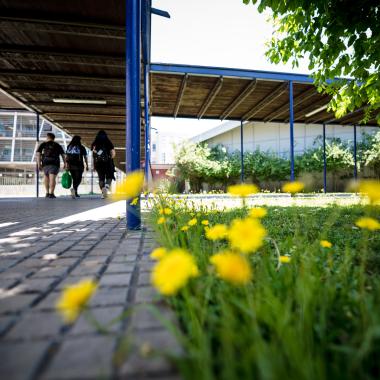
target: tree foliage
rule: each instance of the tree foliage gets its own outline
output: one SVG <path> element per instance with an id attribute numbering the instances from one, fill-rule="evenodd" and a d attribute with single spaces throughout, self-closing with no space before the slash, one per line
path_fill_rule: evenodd
<path id="1" fill-rule="evenodd" d="M 273 63 L 290 62 L 297 67 L 300 59 L 306 56 L 309 60 L 309 66 L 319 90 L 332 95 L 332 99 L 328 107 L 335 112 L 336 117 L 340 117 L 347 113 L 359 108 L 364 107 L 366 115 L 364 121 L 369 121 L 374 115 L 380 125 L 380 4 L 378 0 L 341 0 L 337 1 L 325 0 L 242 0 L 246 4 L 258 4 L 258 10 L 262 12 L 269 8 L 273 12 L 275 31 L 269 44 L 267 55 Z M 350 77 L 356 80 L 342 80 L 332 83 L 326 83 L 336 77 Z"/>

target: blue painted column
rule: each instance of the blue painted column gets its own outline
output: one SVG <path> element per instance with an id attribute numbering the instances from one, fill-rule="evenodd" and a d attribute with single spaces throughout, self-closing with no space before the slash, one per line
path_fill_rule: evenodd
<path id="1" fill-rule="evenodd" d="M 36 115 L 36 135 L 37 149 L 39 145 L 40 127 L 40 116 L 38 112 Z M 39 198 L 39 175 L 38 162 L 36 162 L 36 198 Z"/>
<path id="2" fill-rule="evenodd" d="M 353 126 L 354 138 L 354 179 L 357 180 L 357 126 L 355 125 Z"/>
<path id="3" fill-rule="evenodd" d="M 327 193 L 327 170 L 326 151 L 326 126 L 324 122 L 323 124 L 323 183 L 324 193 Z"/>
<path id="4" fill-rule="evenodd" d="M 144 68 L 144 109 L 145 131 L 145 176 L 147 182 L 149 180 L 150 166 L 150 126 L 149 103 L 149 65 L 146 64 Z"/>
<path id="5" fill-rule="evenodd" d="M 290 164 L 291 168 L 290 179 L 292 181 L 294 181 L 295 177 L 294 168 L 294 120 L 293 99 L 293 81 L 289 81 L 289 112 L 290 134 Z"/>
<path id="6" fill-rule="evenodd" d="M 140 76 L 140 42 L 141 20 L 141 4 L 140 0 L 126 0 L 126 172 L 128 173 L 140 169 Z M 128 200 L 126 213 L 127 219 L 127 228 L 131 230 L 140 229 L 141 225 L 140 208 L 140 202 L 136 205 L 130 205 L 131 200 Z"/>
<path id="7" fill-rule="evenodd" d="M 245 178 L 244 171 L 244 142 L 243 137 L 244 139 L 243 132 L 243 121 L 241 121 L 240 129 L 241 145 L 240 153 L 241 163 L 241 181 L 243 184 L 244 180 L 244 176 Z"/>

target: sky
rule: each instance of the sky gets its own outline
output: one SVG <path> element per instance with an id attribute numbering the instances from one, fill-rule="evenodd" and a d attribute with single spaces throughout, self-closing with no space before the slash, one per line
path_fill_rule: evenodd
<path id="1" fill-rule="evenodd" d="M 243 0 L 152 0 L 152 7 L 168 11 L 172 15 L 170 19 L 152 15 L 152 62 L 188 64 L 194 65 L 226 67 L 287 72 L 308 73 L 306 62 L 302 62 L 298 68 L 294 69 L 289 65 L 276 65 L 269 62 L 265 56 L 265 44 L 271 37 L 273 29 L 271 22 L 266 20 L 270 17 L 270 13 L 260 14 L 255 6 L 243 4 Z M 188 136 L 196 135 L 221 123 L 216 120 L 196 120 L 165 118 L 152 118 L 152 126 L 163 132 Z"/>

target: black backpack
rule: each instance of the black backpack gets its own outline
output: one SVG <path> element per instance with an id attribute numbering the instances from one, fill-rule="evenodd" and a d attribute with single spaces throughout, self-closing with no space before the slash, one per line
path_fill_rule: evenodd
<path id="1" fill-rule="evenodd" d="M 69 146 L 67 149 L 66 155 L 67 157 L 67 162 L 71 165 L 80 165 L 84 162 L 82 162 L 81 148 L 80 146 Z"/>
<path id="2" fill-rule="evenodd" d="M 109 163 L 111 160 L 111 156 L 109 151 L 103 147 L 99 147 L 101 148 L 97 149 L 97 152 L 93 154 L 95 162 L 98 163 Z"/>
<path id="3" fill-rule="evenodd" d="M 42 161 L 44 166 L 49 165 L 54 165 L 57 163 L 57 159 L 59 162 L 59 156 L 56 155 L 55 143 L 54 141 L 50 141 L 45 143 L 42 154 Z"/>

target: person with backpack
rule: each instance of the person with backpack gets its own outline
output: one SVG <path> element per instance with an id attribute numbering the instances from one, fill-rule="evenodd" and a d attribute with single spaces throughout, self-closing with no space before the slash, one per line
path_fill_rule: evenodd
<path id="1" fill-rule="evenodd" d="M 60 156 L 61 156 L 66 169 L 64 149 L 59 144 L 55 142 L 55 135 L 52 133 L 47 133 L 46 140 L 45 142 L 41 143 L 37 150 L 36 154 L 37 164 L 39 170 L 43 170 L 44 174 L 44 183 L 46 191 L 46 198 L 57 198 L 54 194 L 56 183 L 56 177 L 59 171 L 60 165 Z"/>
<path id="2" fill-rule="evenodd" d="M 67 147 L 66 154 L 66 162 L 72 178 L 72 188 L 70 189 L 71 195 L 73 199 L 80 197 L 78 193 L 78 188 L 82 180 L 84 169 L 84 161 L 86 165 L 86 170 L 88 170 L 88 165 L 87 152 L 85 147 L 81 143 L 81 136 L 74 136 L 71 141 Z"/>
<path id="3" fill-rule="evenodd" d="M 115 156 L 115 151 L 114 146 L 108 137 L 104 130 L 100 130 L 91 146 L 93 154 L 94 167 L 98 174 L 99 180 L 99 186 L 101 190 L 102 194 L 102 198 L 106 198 L 108 194 L 112 180 L 115 180 L 114 174 L 115 170 L 115 166 L 113 160 Z"/>

